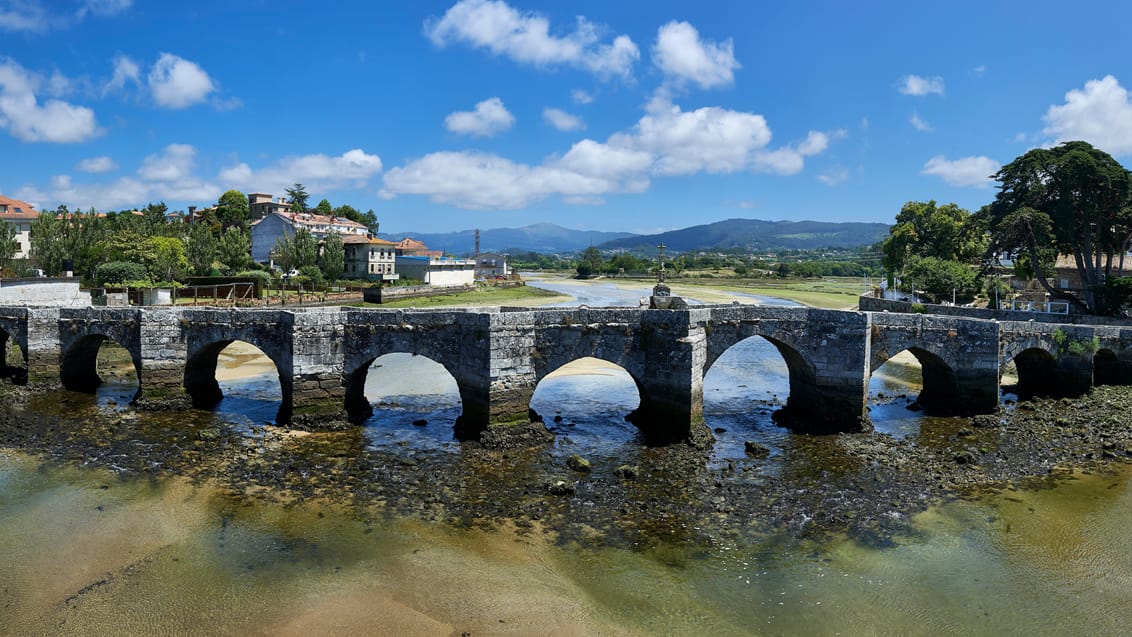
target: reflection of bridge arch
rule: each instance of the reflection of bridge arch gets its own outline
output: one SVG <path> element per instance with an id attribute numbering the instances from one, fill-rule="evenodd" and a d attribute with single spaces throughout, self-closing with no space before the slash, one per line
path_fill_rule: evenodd
<path id="1" fill-rule="evenodd" d="M 1098 386 L 1105 385 L 1116 385 L 1127 384 L 1125 378 L 1129 374 L 1113 349 L 1101 348 L 1095 354 L 1093 358 L 1093 383 Z"/>
<path id="2" fill-rule="evenodd" d="M 114 342 L 128 350 L 128 346 L 100 333 L 86 333 L 69 340 L 62 351 L 60 363 L 60 381 L 65 389 L 82 392 L 93 393 L 104 382 L 98 373 L 97 364 L 99 352 L 103 344 L 108 341 Z M 141 364 L 139 354 L 130 351 L 132 365 L 136 378 L 140 379 Z M 138 392 L 133 398 L 140 394 L 140 382 Z"/>

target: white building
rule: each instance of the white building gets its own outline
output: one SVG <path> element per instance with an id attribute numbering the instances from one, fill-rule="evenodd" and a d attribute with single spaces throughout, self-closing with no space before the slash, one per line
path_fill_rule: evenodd
<path id="1" fill-rule="evenodd" d="M 475 277 L 478 279 L 492 279 L 498 277 L 510 277 L 511 271 L 506 261 L 506 256 L 498 253 L 481 253 L 476 259 Z"/>
<path id="2" fill-rule="evenodd" d="M 342 236 L 345 255 L 343 277 L 349 279 L 363 279 L 389 281 L 396 280 L 400 277 L 396 272 L 396 243 L 372 237 L 354 235 Z"/>
<path id="3" fill-rule="evenodd" d="M 400 278 L 418 280 L 428 285 L 437 286 L 474 286 L 475 274 L 475 261 L 470 259 L 456 259 L 441 257 L 419 256 L 396 256 L 396 270 Z"/>
<path id="4" fill-rule="evenodd" d="M 15 258 L 28 258 L 30 254 L 30 231 L 31 223 L 39 216 L 32 205 L 22 201 L 13 199 L 0 195 L 0 221 L 15 226 L 15 237 L 19 245 Z"/>
<path id="5" fill-rule="evenodd" d="M 334 232 L 345 238 L 349 236 L 366 236 L 369 230 L 366 226 L 348 219 L 309 213 L 287 213 L 276 212 L 253 222 L 250 227 L 251 239 L 251 257 L 258 262 L 267 262 L 270 258 L 270 253 L 277 240 L 286 235 L 293 235 L 298 228 L 305 228 L 317 239 L 322 239 Z"/>

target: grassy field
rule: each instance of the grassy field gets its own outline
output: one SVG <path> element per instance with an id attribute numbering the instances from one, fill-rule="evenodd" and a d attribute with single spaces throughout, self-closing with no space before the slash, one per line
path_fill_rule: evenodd
<path id="1" fill-rule="evenodd" d="M 558 300 L 567 301 L 568 297 L 545 290 L 528 286 L 516 287 L 486 287 L 463 293 L 406 299 L 379 304 L 367 303 L 355 305 L 359 307 L 382 308 L 400 308 L 465 307 L 505 305 L 520 306 L 534 306 Z"/>
<path id="2" fill-rule="evenodd" d="M 748 279 L 680 279 L 669 282 L 674 291 L 682 287 L 708 287 L 721 290 L 768 296 L 790 300 L 812 307 L 835 309 L 856 308 L 858 296 L 864 292 L 867 287 L 862 279 L 854 277 L 828 277 L 819 279 L 790 279 L 778 280 L 766 278 Z"/>

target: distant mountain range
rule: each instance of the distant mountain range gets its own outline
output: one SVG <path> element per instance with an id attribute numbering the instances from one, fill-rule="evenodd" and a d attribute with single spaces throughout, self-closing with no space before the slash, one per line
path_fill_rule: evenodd
<path id="1" fill-rule="evenodd" d="M 888 236 L 890 225 L 881 223 L 795 221 L 768 221 L 749 219 L 731 219 L 652 235 L 641 235 L 613 240 L 598 246 L 604 249 L 619 248 L 634 251 L 654 252 L 657 244 L 663 242 L 673 253 L 715 249 L 722 250 L 738 248 L 756 251 L 779 249 L 811 249 L 827 247 L 849 248 L 870 245 Z"/>
<path id="2" fill-rule="evenodd" d="M 532 251 L 542 253 L 568 253 L 583 250 L 587 247 L 618 239 L 634 237 L 633 233 L 573 230 L 549 223 L 540 223 L 519 228 L 495 228 L 481 231 L 481 252 L 519 252 Z M 439 250 L 456 255 L 473 254 L 475 247 L 475 233 L 473 229 L 449 233 L 409 233 L 378 234 L 382 238 L 393 241 L 399 241 L 407 236 L 427 244 L 430 249 Z"/>
<path id="3" fill-rule="evenodd" d="M 638 252 L 653 253 L 658 243 L 664 243 L 671 252 L 687 252 L 701 250 L 722 250 L 739 248 L 754 251 L 781 249 L 812 249 L 826 247 L 848 248 L 869 245 L 884 239 L 889 231 L 889 225 L 881 223 L 795 221 L 768 221 L 749 219 L 731 219 L 652 235 L 639 235 L 628 233 L 571 230 L 548 222 L 517 228 L 500 228 L 481 231 L 481 252 L 514 252 L 567 253 L 580 251 L 591 245 L 604 249 L 621 249 Z M 394 242 L 409 236 L 423 242 L 431 249 L 458 255 L 473 254 L 475 246 L 474 229 L 449 233 L 382 233 L 380 237 Z"/>

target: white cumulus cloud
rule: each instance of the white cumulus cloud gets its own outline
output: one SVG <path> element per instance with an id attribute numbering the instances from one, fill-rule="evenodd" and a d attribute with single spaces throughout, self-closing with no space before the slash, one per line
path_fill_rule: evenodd
<path id="1" fill-rule="evenodd" d="M 101 134 L 92 109 L 55 99 L 49 99 L 41 104 L 35 94 L 50 83 L 31 73 L 12 60 L 0 62 L 0 127 L 7 128 L 14 138 L 27 142 L 41 142 L 72 143 L 85 141 Z"/>
<path id="2" fill-rule="evenodd" d="M 924 166 L 922 174 L 938 176 L 950 185 L 958 187 L 968 187 L 987 188 L 991 186 L 993 182 L 991 176 L 999 171 L 1001 164 L 985 156 L 971 156 L 950 161 L 940 154 L 931 158 Z"/>
<path id="3" fill-rule="evenodd" d="M 98 157 L 88 158 L 80 161 L 76 168 L 82 172 L 93 173 L 103 173 L 115 170 L 119 167 L 110 156 L 99 156 Z"/>
<path id="4" fill-rule="evenodd" d="M 557 130 L 566 132 L 571 131 L 582 130 L 586 128 L 585 124 L 581 118 L 577 116 L 556 108 L 546 107 L 543 111 L 543 119 Z"/>
<path id="5" fill-rule="evenodd" d="M 159 105 L 167 108 L 180 109 L 205 101 L 209 94 L 215 91 L 217 87 L 212 79 L 200 66 L 193 62 L 169 53 L 162 53 L 150 71 L 147 78 L 148 85 L 154 100 Z"/>
<path id="6" fill-rule="evenodd" d="M 382 162 L 379 156 L 367 153 L 360 149 L 354 149 L 337 156 L 330 156 L 323 154 L 314 154 L 284 157 L 273 164 L 256 170 L 242 162 L 221 171 L 219 176 L 222 182 L 228 186 L 246 191 L 273 192 L 280 193 L 295 183 L 303 183 L 311 191 L 324 191 L 344 187 L 363 187 L 371 178 L 382 171 Z"/>
<path id="7" fill-rule="evenodd" d="M 669 77 L 680 82 L 692 82 L 705 89 L 733 84 L 733 71 L 741 67 L 734 57 L 733 42 L 729 39 L 719 44 L 701 40 L 698 32 L 690 23 L 672 21 L 658 28 L 657 38 L 652 50 L 653 62 Z"/>
<path id="8" fill-rule="evenodd" d="M 1083 89 L 1073 89 L 1066 94 L 1064 104 L 1050 106 L 1044 117 L 1046 124 L 1043 134 L 1052 136 L 1057 142 L 1076 140 L 1086 141 L 1113 155 L 1123 155 L 1132 154 L 1132 102 L 1127 91 L 1113 75 L 1106 75 L 1103 79 L 1087 81 Z"/>
<path id="9" fill-rule="evenodd" d="M 600 76 L 630 76 L 633 64 L 640 58 L 639 48 L 625 35 L 616 36 L 609 44 L 599 42 L 599 27 L 579 15 L 573 31 L 561 36 L 551 35 L 549 19 L 532 12 L 522 13 L 501 0 L 460 0 L 439 19 L 429 19 L 424 26 L 425 35 L 438 47 L 458 42 L 490 50 L 493 54 L 505 56 L 517 62 L 539 66 L 563 65 L 588 70 Z"/>
<path id="10" fill-rule="evenodd" d="M 446 127 L 452 132 L 480 137 L 489 137 L 509 129 L 515 123 L 515 118 L 505 107 L 501 99 L 497 97 L 492 97 L 476 104 L 474 111 L 460 111 L 449 114 L 445 120 Z"/>
<path id="11" fill-rule="evenodd" d="M 944 80 L 941 76 L 926 77 L 915 75 L 907 75 L 901 79 L 898 90 L 901 94 L 913 96 L 924 96 L 932 94 L 944 95 Z"/>
<path id="12" fill-rule="evenodd" d="M 566 204 L 595 204 L 603 194 L 644 192 L 656 176 L 687 175 L 701 172 L 726 173 L 752 169 L 781 174 L 794 174 L 802 169 L 805 158 L 825 151 L 832 139 L 846 136 L 843 130 L 827 133 L 812 130 L 803 141 L 775 150 L 767 150 L 772 134 L 763 116 L 711 106 L 684 112 L 679 106 L 655 99 L 634 127 L 610 136 L 605 143 L 586 138 L 574 144 L 563 156 L 551 155 L 538 164 L 519 163 L 494 154 L 471 152 L 434 152 L 387 171 L 380 196 L 388 199 L 404 194 L 425 195 L 437 202 L 472 209 L 518 209 L 552 196 L 560 196 Z"/>

